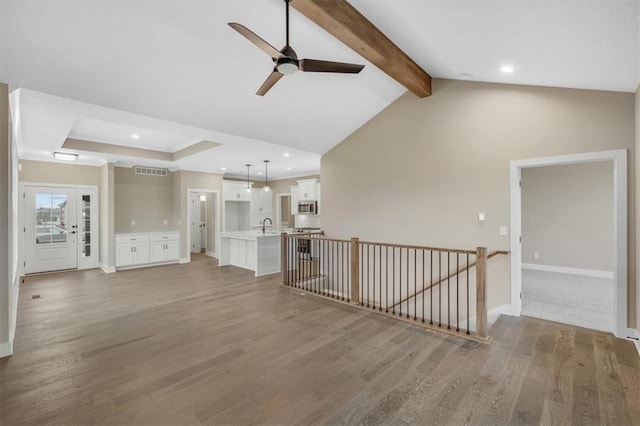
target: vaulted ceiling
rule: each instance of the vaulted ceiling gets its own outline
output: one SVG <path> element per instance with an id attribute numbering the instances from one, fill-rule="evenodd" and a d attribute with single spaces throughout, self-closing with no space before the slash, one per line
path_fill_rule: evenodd
<path id="1" fill-rule="evenodd" d="M 291 10 L 291 43 L 300 56 L 365 64 L 365 69 L 358 75 L 298 73 L 285 77 L 263 98 L 254 93 L 274 66 L 269 58 L 227 26 L 227 22 L 240 22 L 278 48 L 285 44 L 283 0 L 243 1 L 128 1 L 38 2 L 3 0 L 0 4 L 0 81 L 9 82 L 11 89 L 25 89 L 13 98 L 26 100 L 20 108 L 21 157 L 50 159 L 50 151 L 61 147 L 68 137 L 174 152 L 205 139 L 222 145 L 181 162 L 157 163 L 164 166 L 221 173 L 242 174 L 246 162 L 261 164 L 265 158 L 273 161 L 273 177 L 289 177 L 319 170 L 320 157 L 405 92 L 404 87 L 296 11 Z M 637 89 L 639 72 L 639 1 L 453 1 L 351 0 L 352 4 L 433 77 L 495 82 L 633 92 Z M 133 165 L 137 160 L 124 155 L 106 158 L 84 152 L 85 162 L 108 160 Z M 500 73 L 504 64 L 514 68 L 511 74 Z M 133 141 L 129 135 L 135 133 L 145 136 Z M 296 154 L 283 157 L 285 150 Z"/>

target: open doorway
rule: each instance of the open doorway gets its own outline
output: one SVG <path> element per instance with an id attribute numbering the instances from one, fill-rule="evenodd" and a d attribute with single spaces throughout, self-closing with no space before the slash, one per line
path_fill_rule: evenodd
<path id="1" fill-rule="evenodd" d="M 276 211 L 276 226 L 278 230 L 295 227 L 295 216 L 291 212 L 291 195 L 288 193 L 281 193 L 277 194 Z"/>
<path id="2" fill-rule="evenodd" d="M 516 313 L 612 332 L 619 337 L 625 337 L 627 332 L 627 192 L 626 150 L 600 152 L 515 161 L 511 162 L 511 257 L 512 305 Z"/>
<path id="3" fill-rule="evenodd" d="M 189 189 L 187 195 L 187 216 L 189 219 L 187 237 L 187 245 L 189 249 L 190 255 L 195 254 L 202 253 L 207 256 L 217 258 L 217 244 L 220 222 L 219 218 L 220 214 L 219 203 L 219 191 L 209 190 Z"/>

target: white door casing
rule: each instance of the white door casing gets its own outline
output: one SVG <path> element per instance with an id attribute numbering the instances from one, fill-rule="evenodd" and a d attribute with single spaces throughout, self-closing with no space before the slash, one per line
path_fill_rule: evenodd
<path id="1" fill-rule="evenodd" d="M 569 164 L 612 160 L 614 165 L 614 231 L 615 235 L 614 296 L 614 326 L 613 333 L 618 337 L 623 338 L 627 336 L 627 193 L 627 150 L 617 150 L 576 154 L 514 161 L 510 161 L 510 236 L 511 308 L 513 314 L 520 315 L 522 306 L 521 299 L 522 284 L 521 279 L 522 258 L 521 247 L 522 220 L 521 187 L 521 168 Z"/>
<path id="2" fill-rule="evenodd" d="M 200 228 L 201 220 L 200 215 L 200 194 L 196 193 L 190 193 L 189 196 L 190 213 L 189 220 L 190 246 L 190 253 L 200 253 L 201 249 L 201 233 Z"/>

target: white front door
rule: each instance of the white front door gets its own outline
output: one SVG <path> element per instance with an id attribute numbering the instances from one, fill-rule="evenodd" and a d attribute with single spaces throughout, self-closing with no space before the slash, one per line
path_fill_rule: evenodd
<path id="1" fill-rule="evenodd" d="M 25 238 L 24 242 L 25 260 L 25 273 L 31 273 L 78 268 L 78 250 L 77 239 L 78 235 L 77 208 L 76 202 L 77 190 L 73 188 L 37 187 L 31 186 L 25 188 Z"/>

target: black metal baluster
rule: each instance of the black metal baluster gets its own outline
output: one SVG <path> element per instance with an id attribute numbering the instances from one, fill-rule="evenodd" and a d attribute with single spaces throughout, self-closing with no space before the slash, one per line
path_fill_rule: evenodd
<path id="1" fill-rule="evenodd" d="M 379 311 L 382 311 L 382 263 L 383 265 L 382 258 L 382 245 L 380 245 L 379 248 L 379 294 L 380 300 L 379 307 Z"/>
<path id="2" fill-rule="evenodd" d="M 392 314 L 396 315 L 395 314 L 395 281 L 395 254 L 396 248 L 392 246 L 392 304 L 393 302 L 392 309 Z"/>
<path id="3" fill-rule="evenodd" d="M 388 274 L 389 270 L 388 265 L 389 267 L 388 258 L 388 246 L 386 246 L 385 249 L 385 291 L 386 295 L 385 300 L 385 312 L 388 313 L 389 302 L 388 297 L 389 292 L 388 291 Z"/>
<path id="4" fill-rule="evenodd" d="M 433 272 L 433 250 L 430 250 L 430 284 L 429 282 L 430 290 L 430 324 L 433 325 Z"/>
<path id="5" fill-rule="evenodd" d="M 414 321 L 417 320 L 417 249 L 414 249 L 414 304 Z"/>
<path id="6" fill-rule="evenodd" d="M 456 331 L 460 332 L 459 323 L 459 253 L 456 253 Z"/>
<path id="7" fill-rule="evenodd" d="M 399 248 L 399 298 L 399 302 L 398 306 L 399 308 L 398 312 L 400 317 L 402 317 L 402 265 L 402 248 Z"/>
<path id="8" fill-rule="evenodd" d="M 469 261 L 469 255 L 467 252 L 466 257 L 466 262 L 467 266 L 466 275 L 466 282 L 467 290 L 466 301 L 467 307 L 466 305 L 467 321 L 467 329 L 466 334 L 470 334 L 469 325 L 469 295 L 469 268 L 470 270 Z"/>
<path id="9" fill-rule="evenodd" d="M 333 248 L 332 255 L 332 259 L 333 257 L 335 267 L 334 268 L 334 274 L 335 278 L 334 280 L 334 284 L 332 288 L 332 298 L 336 298 L 336 296 L 338 285 L 338 267 L 339 265 L 337 261 L 337 252 L 336 243 L 335 241 L 331 243 Z"/>
<path id="10" fill-rule="evenodd" d="M 369 288 L 370 282 L 370 251 L 371 245 L 367 243 L 367 277 L 366 292 L 367 302 L 366 306 L 369 307 L 370 305 L 370 292 Z"/>
<path id="11" fill-rule="evenodd" d="M 438 253 L 438 260 L 439 264 L 438 265 L 439 269 L 438 274 L 438 290 L 439 294 L 438 296 L 439 310 L 438 321 L 438 325 L 440 328 L 442 324 L 441 320 L 441 316 L 442 312 L 441 313 L 442 291 L 441 292 L 442 285 L 442 274 L 441 276 L 442 263 L 441 256 L 442 252 L 440 250 Z"/>
<path id="12" fill-rule="evenodd" d="M 450 306 L 451 308 L 450 301 L 450 278 L 451 274 L 450 267 L 450 257 L 451 253 L 447 251 L 447 319 L 448 321 L 447 325 L 447 329 L 450 329 Z"/>

